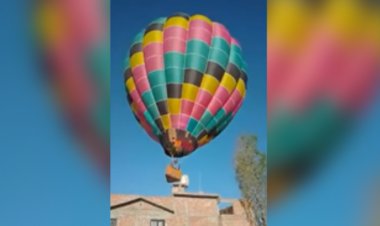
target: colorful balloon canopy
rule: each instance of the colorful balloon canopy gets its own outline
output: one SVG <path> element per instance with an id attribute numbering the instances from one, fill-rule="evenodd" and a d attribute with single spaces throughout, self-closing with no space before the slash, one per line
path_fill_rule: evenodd
<path id="1" fill-rule="evenodd" d="M 189 154 L 215 137 L 228 125 L 240 107 L 245 96 L 247 79 L 245 62 L 242 57 L 240 46 L 223 25 L 212 21 L 204 15 L 188 15 L 180 13 L 171 16 L 157 19 L 152 22 L 136 36 L 130 48 L 129 56 L 126 60 L 124 76 L 128 100 L 136 119 L 150 136 L 162 145 L 167 155 L 174 157 L 181 157 Z"/>
<path id="2" fill-rule="evenodd" d="M 109 82 L 110 78 L 109 67 L 109 47 L 107 19 L 107 10 L 102 8 L 105 4 L 99 1 L 55 0 L 42 0 L 35 2 L 33 9 L 35 34 L 38 45 L 38 55 L 42 56 L 41 61 L 42 67 L 45 73 L 43 78 L 47 80 L 47 84 L 51 90 L 58 106 L 73 134 L 83 146 L 82 150 L 89 154 L 90 158 L 94 160 L 105 176 L 109 177 L 109 132 L 110 128 L 109 121 Z"/>
<path id="3" fill-rule="evenodd" d="M 372 1 L 341 1 L 337 0 L 323 1 L 282 1 L 270 0 L 268 4 L 267 61 L 268 130 L 268 190 L 269 200 L 285 191 L 295 183 L 306 177 L 308 173 L 322 166 L 323 161 L 335 150 L 339 149 L 335 143 L 343 140 L 345 134 L 360 114 L 371 101 L 379 84 L 380 41 L 380 5 Z"/>

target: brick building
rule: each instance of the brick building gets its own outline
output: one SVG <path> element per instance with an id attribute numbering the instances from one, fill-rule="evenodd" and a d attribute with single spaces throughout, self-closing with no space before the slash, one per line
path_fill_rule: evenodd
<path id="1" fill-rule="evenodd" d="M 177 187 L 173 187 L 172 196 L 150 196 L 128 195 L 111 194 L 111 226 L 249 226 L 245 213 L 239 201 L 235 199 L 224 199 L 215 194 L 195 193 L 186 192 Z M 223 208 L 219 207 L 223 204 Z"/>

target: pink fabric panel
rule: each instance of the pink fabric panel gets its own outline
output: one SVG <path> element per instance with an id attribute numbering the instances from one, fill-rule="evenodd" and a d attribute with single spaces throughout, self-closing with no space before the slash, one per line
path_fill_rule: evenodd
<path id="1" fill-rule="evenodd" d="M 284 48 L 280 48 L 277 44 L 273 42 L 268 43 L 267 52 L 267 87 L 268 85 L 267 92 L 267 99 L 268 113 L 270 114 L 273 110 L 274 107 L 281 98 L 284 93 L 283 91 L 286 86 L 288 81 L 290 81 L 289 77 L 293 76 L 290 72 L 294 64 L 296 57 L 288 51 L 284 50 Z"/>
<path id="2" fill-rule="evenodd" d="M 192 20 L 190 23 L 190 27 L 197 27 L 202 28 L 206 30 L 210 31 L 212 30 L 212 26 L 207 22 L 199 19 L 195 20 Z"/>
<path id="3" fill-rule="evenodd" d="M 134 80 L 136 81 L 140 80 L 138 79 L 142 77 L 147 77 L 147 74 L 146 69 L 144 64 L 142 65 L 140 65 L 134 68 L 132 68 L 132 72 Z"/>
<path id="4" fill-rule="evenodd" d="M 216 23 L 214 21 L 213 26 L 213 37 L 217 36 L 220 37 L 224 38 L 226 40 L 230 43 L 231 41 L 231 37 L 228 31 L 222 24 Z"/>
<path id="5" fill-rule="evenodd" d="M 344 45 L 338 41 L 328 33 L 323 32 L 314 36 L 313 39 L 303 53 L 298 56 L 296 66 L 295 64 L 290 72 L 289 70 L 290 76 L 287 76 L 287 84 L 283 86 L 282 92 L 280 97 L 282 101 L 297 110 L 301 110 L 305 108 L 320 94 L 324 92 L 326 82 L 329 82 L 333 78 L 340 74 L 341 74 L 340 69 L 346 67 L 345 62 L 347 58 L 344 48 Z"/>
<path id="6" fill-rule="evenodd" d="M 148 123 L 142 118 L 140 117 L 142 116 L 138 116 L 138 117 L 141 121 L 140 122 L 141 126 L 145 129 L 143 130 L 147 131 L 148 133 L 153 131 L 152 130 L 152 129 Z"/>
<path id="7" fill-rule="evenodd" d="M 164 31 L 164 52 L 174 51 L 178 52 L 185 53 L 186 49 L 187 30 L 181 27 L 178 27 L 174 26 L 172 27 L 166 28 Z"/>
<path id="8" fill-rule="evenodd" d="M 221 107 L 222 107 L 222 103 L 217 99 L 213 99 L 207 109 L 211 112 L 212 115 L 216 115 L 216 114 Z"/>
<path id="9" fill-rule="evenodd" d="M 172 115 L 174 114 L 170 115 L 170 118 L 172 125 L 173 128 L 180 128 L 180 116 L 181 115 L 177 114 Z"/>
<path id="10" fill-rule="evenodd" d="M 174 38 L 179 39 L 185 41 L 187 37 L 187 30 L 181 27 L 171 26 L 173 27 L 169 27 L 164 30 L 164 41 L 166 41 L 168 39 Z"/>
<path id="11" fill-rule="evenodd" d="M 210 33 L 203 29 L 195 28 L 193 28 L 189 30 L 189 38 L 187 39 L 196 39 L 201 40 L 209 45 L 210 45 L 211 41 L 211 33 Z"/>
<path id="12" fill-rule="evenodd" d="M 140 93 L 144 93 L 146 91 L 150 89 L 150 85 L 148 79 L 146 78 L 142 78 L 144 79 L 140 79 L 136 84 L 136 86 Z"/>
<path id="13" fill-rule="evenodd" d="M 171 39 L 166 39 L 164 45 L 164 52 L 166 53 L 172 51 L 180 52 L 181 53 L 185 53 L 186 51 L 186 41 L 184 41 L 180 39 L 174 38 L 169 38 Z"/>
<path id="14" fill-rule="evenodd" d="M 342 69 L 340 76 L 335 76 L 335 80 L 326 82 L 326 91 L 331 97 L 336 100 L 340 106 L 351 111 L 355 111 L 359 110 L 368 103 L 378 82 L 379 67 L 378 67 L 380 58 L 375 49 L 372 43 L 362 43 L 358 45 L 358 49 L 350 52 L 346 65 Z"/>
<path id="15" fill-rule="evenodd" d="M 135 83 L 136 84 L 140 82 L 141 80 L 145 80 L 149 78 L 145 77 L 139 77 L 138 79 L 134 79 Z"/>
<path id="16" fill-rule="evenodd" d="M 143 48 L 144 60 L 146 60 L 150 58 L 151 57 L 158 55 L 162 55 L 163 53 L 163 44 L 159 43 L 151 43 Z"/>
<path id="17" fill-rule="evenodd" d="M 188 39 L 198 39 L 203 41 L 208 44 L 212 43 L 211 42 L 212 35 L 212 31 L 211 26 L 205 26 L 205 24 L 204 23 L 208 24 L 205 22 L 203 23 L 195 23 L 195 19 L 194 21 L 190 22 L 189 29 L 189 34 Z"/>
<path id="18" fill-rule="evenodd" d="M 228 113 L 232 112 L 235 107 L 239 102 L 241 99 L 241 97 L 238 91 L 236 90 L 234 90 L 231 96 L 226 103 L 223 108 L 223 109 Z"/>
<path id="19" fill-rule="evenodd" d="M 146 63 L 146 68 L 148 72 L 154 71 L 157 70 L 163 70 L 164 68 L 164 62 L 163 57 L 162 55 L 158 55 L 153 57 L 145 59 Z"/>
<path id="20" fill-rule="evenodd" d="M 216 99 L 217 99 L 223 104 L 225 103 L 230 96 L 229 92 L 223 87 L 221 86 L 220 85 L 217 89 L 213 98 Z"/>
<path id="21" fill-rule="evenodd" d="M 181 115 L 179 124 L 179 128 L 183 130 L 186 130 L 188 122 L 190 117 L 185 115 Z"/>
<path id="22" fill-rule="evenodd" d="M 169 38 L 171 39 L 166 39 L 164 43 L 164 51 L 165 53 L 170 51 L 174 51 L 184 53 L 186 52 L 186 41 L 184 41 L 180 39 L 174 38 Z"/>
<path id="23" fill-rule="evenodd" d="M 234 91 L 230 98 L 230 101 L 231 99 L 234 103 L 238 103 L 242 98 L 242 97 L 238 91 Z"/>
<path id="24" fill-rule="evenodd" d="M 202 116 L 205 110 L 205 109 L 206 108 L 201 105 L 196 103 L 193 109 L 192 114 L 191 116 L 197 120 L 201 120 L 200 119 Z"/>
<path id="25" fill-rule="evenodd" d="M 232 112 L 233 116 L 234 116 L 240 108 L 243 102 L 243 99 L 241 99 L 238 104 L 237 104 L 233 110 L 233 114 Z"/>
<path id="26" fill-rule="evenodd" d="M 181 113 L 190 116 L 194 105 L 194 103 L 186 100 L 182 100 L 181 105 Z"/>
<path id="27" fill-rule="evenodd" d="M 199 104 L 206 108 L 210 102 L 211 98 L 212 100 L 212 95 L 208 93 L 208 92 L 201 89 L 199 89 L 195 103 Z"/>
<path id="28" fill-rule="evenodd" d="M 240 47 L 240 45 L 238 41 L 234 38 L 231 37 L 231 44 L 235 45 Z"/>
<path id="29" fill-rule="evenodd" d="M 226 89 L 224 87 L 220 86 L 219 86 L 216 91 L 214 95 L 213 94 L 212 99 L 209 104 L 207 108 L 214 116 L 217 112 L 224 104 L 228 99 L 230 96 L 230 95 Z"/>
<path id="30" fill-rule="evenodd" d="M 223 108 L 227 114 L 232 112 L 233 108 L 234 108 L 235 104 L 234 102 L 229 100 L 224 106 Z"/>
<path id="31" fill-rule="evenodd" d="M 136 89 L 131 93 L 130 94 L 131 98 L 136 104 L 137 110 L 138 112 L 142 112 L 142 113 L 146 111 L 146 108 L 142 101 L 140 96 L 139 95 L 138 91 Z"/>
<path id="32" fill-rule="evenodd" d="M 145 112 L 147 110 L 145 105 L 141 98 L 137 101 L 139 102 L 136 102 L 136 106 L 138 110 L 138 111 Z"/>
<path id="33" fill-rule="evenodd" d="M 68 33 L 78 45 L 84 47 L 88 44 L 93 43 L 103 38 L 103 35 L 106 30 L 107 26 L 104 13 L 101 9 L 101 2 L 95 2 L 91 0 L 78 1 L 76 0 L 67 0 L 63 1 L 58 1 L 59 9 L 63 9 L 62 10 L 63 15 L 70 15 L 65 17 L 65 21 L 68 26 L 65 28 L 69 28 Z"/>

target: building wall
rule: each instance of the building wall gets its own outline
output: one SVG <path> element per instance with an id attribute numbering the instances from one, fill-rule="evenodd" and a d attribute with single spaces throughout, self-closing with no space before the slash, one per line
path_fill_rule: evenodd
<path id="1" fill-rule="evenodd" d="M 165 220 L 174 216 L 173 214 L 153 206 L 147 203 L 140 201 L 126 206 L 120 207 L 116 209 L 111 210 L 111 218 L 116 218 L 118 223 L 116 224 L 119 226 L 139 226 L 150 225 L 150 220 L 153 219 L 165 219 Z"/>
<path id="2" fill-rule="evenodd" d="M 221 215 L 220 218 L 221 225 L 219 226 L 250 226 L 248 222 L 245 217 L 245 215 Z"/>
<path id="3" fill-rule="evenodd" d="M 197 216 L 217 216 L 218 214 L 218 203 L 217 199 L 213 199 L 209 198 L 207 199 L 203 198 L 183 197 L 174 197 L 174 210 L 178 215 Z"/>
<path id="4" fill-rule="evenodd" d="M 218 205 L 219 199 L 216 197 L 199 196 L 199 197 L 180 195 L 182 196 L 160 197 L 147 197 L 146 199 L 156 204 L 164 206 L 169 209 L 174 211 L 174 214 L 163 209 L 145 202 L 141 201 L 124 206 L 119 207 L 111 210 L 111 218 L 117 218 L 118 222 L 117 226 L 150 226 L 150 219 L 161 219 L 165 220 L 166 224 L 165 226 L 249 226 L 249 225 L 245 218 L 244 211 L 237 200 L 232 203 L 234 210 L 234 214 L 220 215 Z"/>

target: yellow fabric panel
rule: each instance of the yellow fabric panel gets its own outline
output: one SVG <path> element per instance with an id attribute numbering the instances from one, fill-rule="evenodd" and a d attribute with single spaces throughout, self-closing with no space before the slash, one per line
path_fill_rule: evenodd
<path id="1" fill-rule="evenodd" d="M 198 91 L 199 87 L 196 86 L 191 84 L 185 83 L 183 83 L 182 88 L 182 98 L 184 99 L 191 100 L 193 102 L 195 101 Z"/>
<path id="2" fill-rule="evenodd" d="M 203 136 L 198 142 L 199 145 L 203 145 L 209 142 L 209 138 L 207 134 L 206 136 Z"/>
<path id="3" fill-rule="evenodd" d="M 130 59 L 130 62 L 131 68 L 134 68 L 144 63 L 144 59 L 143 54 L 142 52 L 138 52 L 134 54 L 133 54 Z"/>
<path id="4" fill-rule="evenodd" d="M 267 32 L 268 42 L 275 40 L 279 40 L 291 49 L 292 49 L 296 46 L 302 46 L 306 40 L 311 30 L 310 28 L 313 24 L 313 20 L 315 19 L 312 9 L 315 7 L 311 7 L 306 4 L 302 4 L 298 1 L 269 1 L 267 8 Z"/>
<path id="5" fill-rule="evenodd" d="M 369 41 L 370 42 L 374 44 L 374 48 L 377 48 L 378 52 L 380 49 L 380 42 L 377 40 L 380 40 L 380 7 L 379 7 L 375 10 L 376 11 L 367 15 L 365 23 L 366 21 L 365 28 L 366 26 L 366 31 Z"/>
<path id="6" fill-rule="evenodd" d="M 214 77 L 208 74 L 204 74 L 201 85 L 201 88 L 207 91 L 211 94 L 214 94 L 216 90 L 219 85 L 219 81 Z"/>
<path id="7" fill-rule="evenodd" d="M 246 92 L 245 85 L 245 84 L 243 80 L 241 79 L 240 78 L 237 84 L 236 89 L 241 95 L 243 98 L 245 95 L 245 90 Z"/>
<path id="8" fill-rule="evenodd" d="M 169 113 L 174 114 L 180 114 L 181 108 L 180 102 L 181 104 L 181 99 L 173 98 L 168 98 L 167 102 L 168 108 Z"/>
<path id="9" fill-rule="evenodd" d="M 206 16 L 197 14 L 198 15 L 194 15 L 190 17 L 190 21 L 195 20 L 202 20 L 210 24 L 211 25 L 212 25 L 212 21 L 207 17 Z"/>
<path id="10" fill-rule="evenodd" d="M 225 73 L 220 84 L 220 86 L 222 86 L 230 93 L 232 92 L 236 85 L 236 81 L 233 76 L 228 73 Z"/>
<path id="11" fill-rule="evenodd" d="M 326 21 L 328 21 L 328 25 L 332 31 L 336 32 L 341 38 L 345 42 L 351 47 L 352 44 L 359 40 L 362 41 L 362 38 L 367 35 L 376 37 L 376 31 L 379 35 L 379 21 L 379 7 L 364 7 L 363 5 L 359 7 L 358 1 L 328 1 L 325 12 Z M 376 44 L 379 43 L 377 38 Z"/>
<path id="12" fill-rule="evenodd" d="M 137 110 L 135 102 L 132 102 L 130 106 L 131 106 L 132 111 L 136 114 Z"/>
<path id="13" fill-rule="evenodd" d="M 355 36 L 362 36 L 363 26 L 366 22 L 363 23 L 363 16 L 360 9 L 358 9 L 357 4 L 352 1 L 331 1 L 325 5 L 325 13 L 326 21 L 328 21 L 331 28 L 346 40 L 355 39 Z"/>
<path id="14" fill-rule="evenodd" d="M 164 23 L 164 28 L 170 27 L 173 26 L 178 26 L 183 28 L 187 30 L 188 28 L 188 20 L 184 19 L 186 18 L 180 17 L 173 17 L 166 21 L 165 25 Z"/>
<path id="15" fill-rule="evenodd" d="M 161 119 L 164 129 L 169 129 L 171 125 L 169 114 L 165 114 L 167 115 L 163 115 L 162 114 Z"/>
<path id="16" fill-rule="evenodd" d="M 149 44 L 153 42 L 163 43 L 163 33 L 162 31 L 154 30 L 152 31 L 151 31 L 146 34 L 145 35 L 143 39 L 143 47 L 144 47 Z"/>
<path id="17" fill-rule="evenodd" d="M 58 4 L 54 4 L 54 2 L 50 3 L 45 3 L 40 6 L 37 10 L 35 21 L 36 26 L 41 35 L 40 38 L 44 40 L 44 44 L 50 45 L 54 45 L 63 40 L 68 34 L 68 26 L 67 21 L 64 17 L 64 13 L 62 9 Z"/>
<path id="18" fill-rule="evenodd" d="M 135 89 L 136 89 L 135 83 L 133 78 L 131 76 L 126 82 L 126 86 L 129 93 L 130 93 Z"/>

